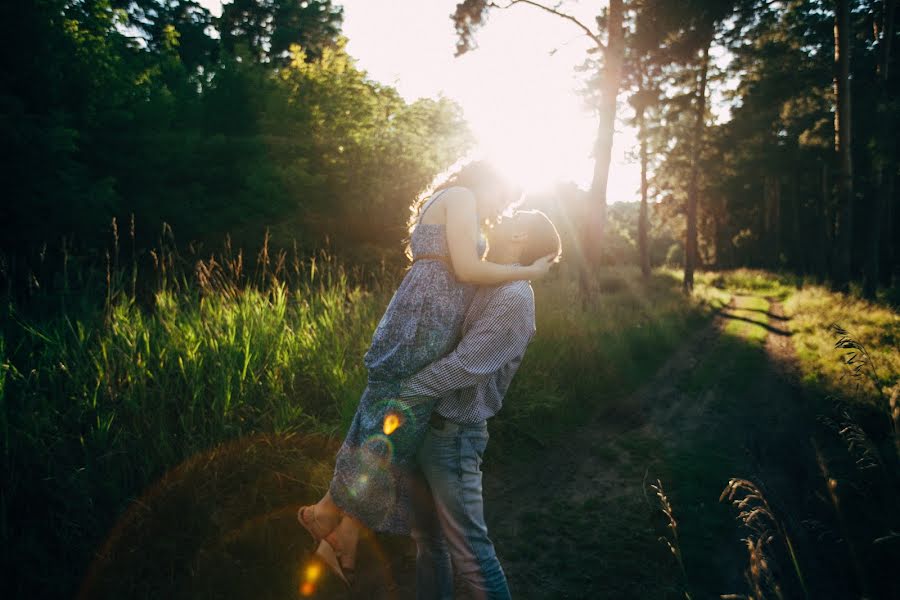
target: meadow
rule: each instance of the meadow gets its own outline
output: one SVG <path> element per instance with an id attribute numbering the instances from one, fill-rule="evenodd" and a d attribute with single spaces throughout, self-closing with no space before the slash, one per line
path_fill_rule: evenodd
<path id="1" fill-rule="evenodd" d="M 164 473 L 185 461 L 227 443 L 263 434 L 287 437 L 314 434 L 338 440 L 348 424 L 365 381 L 362 355 L 401 272 L 352 273 L 325 254 L 305 260 L 285 253 L 269 256 L 265 247 L 251 266 L 237 250 L 193 263 L 168 244 L 152 252 L 152 266 L 143 272 L 135 261 L 121 265 L 116 257 L 87 273 L 69 263 L 60 293 L 45 292 L 38 283 L 27 298 L 7 301 L 2 321 L 0 394 L 4 436 L 3 530 L 9 559 L 28 566 L 11 582 L 15 593 L 40 590 L 39 595 L 70 595 L 118 516 Z M 604 404 L 633 388 L 710 315 L 705 304 L 684 302 L 674 280 L 663 274 L 644 281 L 631 269 L 605 271 L 586 292 L 566 264 L 536 287 L 539 331 L 494 431 L 500 448 L 547 444 Z"/>
<path id="2" fill-rule="evenodd" d="M 145 596 L 171 592 L 164 581 L 212 581 L 236 594 L 239 577 L 225 577 L 202 551 L 186 551 L 199 539 L 233 538 L 267 515 L 279 515 L 281 536 L 295 537 L 290 521 L 297 505 L 323 491 L 333 449 L 348 424 L 365 381 L 362 355 L 401 272 L 352 272 L 324 253 L 312 258 L 262 251 L 251 267 L 239 251 L 190 261 L 169 245 L 153 252 L 151 269 L 109 260 L 105 268 L 77 272 L 53 294 L 36 285 L 27 299 L 8 297 L 0 330 L 0 403 L 4 444 L 2 526 L 6 564 L 22 565 L 5 584 L 13 595 L 104 597 L 127 593 Z M 829 343 L 827 321 L 842 317 L 879 363 L 877 385 L 887 395 L 897 383 L 897 313 L 847 298 L 840 304 L 821 287 L 798 287 L 766 272 L 705 273 L 692 300 L 680 294 L 678 273 L 662 270 L 645 279 L 632 268 L 604 268 L 585 285 L 565 262 L 549 278 L 535 284 L 538 332 L 500 415 L 492 423 L 492 453 L 505 464 L 528 463 L 598 414 L 613 424 L 630 418 L 620 401 L 642 385 L 681 347 L 742 293 L 729 333 L 759 345 L 766 336 L 753 319 L 768 310 L 767 298 L 782 299 L 798 326 L 795 339 L 805 379 L 840 392 L 842 361 L 822 348 Z M 698 389 L 722 373 L 700 370 L 684 374 L 682 385 Z M 694 448 L 691 468 L 668 471 L 676 480 L 704 470 Z M 742 362 L 728 366 L 731 385 L 741 386 Z M 188 587 L 182 596 L 215 595 L 209 588 Z M 183 500 L 153 509 L 162 492 Z M 282 556 L 260 567 L 271 571 Z"/>

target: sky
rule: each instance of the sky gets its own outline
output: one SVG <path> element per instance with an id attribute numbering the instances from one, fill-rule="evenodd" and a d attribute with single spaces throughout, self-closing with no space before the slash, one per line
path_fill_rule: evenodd
<path id="1" fill-rule="evenodd" d="M 337 0 L 344 8 L 344 33 L 349 40 L 347 50 L 372 79 L 395 86 L 407 101 L 442 95 L 458 102 L 478 141 L 475 156 L 489 158 L 528 189 L 540 189 L 556 180 L 573 181 L 586 189 L 590 183 L 593 167 L 591 151 L 596 134 L 597 119 L 578 92 L 586 75 L 575 71 L 587 56 L 590 41 L 575 25 L 526 4 L 492 12 L 487 23 L 475 34 L 478 48 L 457 59 L 454 55 L 457 38 L 450 16 L 459 0 Z M 634 130 L 621 124 L 617 127 L 608 193 L 610 202 L 638 200 L 639 168 L 632 156 L 637 142 Z M 579 17 L 584 22 L 592 24 L 597 2 L 563 1 L 561 9 Z M 199 0 L 216 15 L 220 13 L 220 0 Z"/>

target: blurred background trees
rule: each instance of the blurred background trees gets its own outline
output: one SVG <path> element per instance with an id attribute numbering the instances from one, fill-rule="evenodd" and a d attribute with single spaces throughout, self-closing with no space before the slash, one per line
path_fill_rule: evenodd
<path id="1" fill-rule="evenodd" d="M 867 297 L 874 297 L 878 286 L 896 286 L 897 278 L 897 130 L 898 88 L 895 76 L 896 1 L 842 0 L 837 1 L 693 3 L 674 5 L 643 0 L 631 3 L 634 19 L 631 71 L 651 65 L 659 71 L 650 85 L 662 91 L 648 127 L 654 165 L 649 184 L 659 203 L 653 207 L 685 232 L 687 286 L 692 258 L 703 268 L 760 267 L 812 275 L 844 291 L 855 281 Z M 698 93 L 706 77 L 711 111 L 698 121 L 705 95 Z M 711 39 L 699 34 L 711 25 Z"/>
<path id="2" fill-rule="evenodd" d="M 347 53 L 341 33 L 342 8 L 332 0 L 238 0 L 225 4 L 219 18 L 192 0 L 24 0 L 2 6 L 3 66 L 0 76 L 0 127 L 5 153 L 0 211 L 0 251 L 10 265 L 31 265 L 64 238 L 72 252 L 103 255 L 113 217 L 125 224 L 134 214 L 137 251 L 156 242 L 163 221 L 169 223 L 181 241 L 216 246 L 229 234 L 235 245 L 254 248 L 269 228 L 275 246 L 298 242 L 305 252 L 327 245 L 351 261 L 400 260 L 407 205 L 434 177 L 474 145 L 458 106 L 445 99 L 406 102 L 392 87 L 370 80 Z M 693 268 L 762 267 L 812 275 L 843 290 L 854 284 L 867 296 L 896 285 L 898 271 L 897 110 L 897 0 L 811 0 L 807 2 L 629 0 L 598 8 L 595 21 L 576 21 L 596 49 L 586 54 L 587 101 L 598 113 L 597 176 L 592 191 L 556 197 L 566 211 L 581 214 L 581 226 L 598 218 L 609 222 L 599 240 L 608 263 L 630 255 L 647 268 L 658 265 L 656 247 L 675 236 L 665 255 L 672 264 L 685 267 L 685 285 L 689 290 Z M 610 114 L 639 131 L 635 160 L 643 164 L 643 219 L 636 203 L 632 229 L 624 233 L 604 215 L 603 172 L 613 140 Z M 466 0 L 454 13 L 462 51 L 474 45 L 477 29 L 511 4 Z M 514 2 L 558 20 L 571 6 Z"/>
<path id="3" fill-rule="evenodd" d="M 112 218 L 127 224 L 133 214 L 138 248 L 155 243 L 163 221 L 171 225 L 179 240 L 218 245 L 229 234 L 236 246 L 258 247 L 268 227 L 277 246 L 298 242 L 310 254 L 327 243 L 355 254 L 377 248 L 400 257 L 410 199 L 468 149 L 472 141 L 457 105 L 445 99 L 405 102 L 393 88 L 373 82 L 346 53 L 341 31 L 341 8 L 328 0 L 237 1 L 226 5 L 219 19 L 191 0 L 83 0 L 35 0 L 3 4 L 3 34 L 7 44 L 0 86 L 0 134 L 5 144 L 0 223 L 0 250 L 11 263 L 29 263 L 66 235 L 71 252 L 98 252 L 109 243 Z"/>

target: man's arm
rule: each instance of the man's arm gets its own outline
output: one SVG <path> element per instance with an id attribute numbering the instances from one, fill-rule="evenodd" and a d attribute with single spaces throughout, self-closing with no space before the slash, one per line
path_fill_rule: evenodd
<path id="1" fill-rule="evenodd" d="M 523 354 L 534 332 L 534 304 L 532 299 L 518 294 L 499 294 L 488 303 L 484 311 L 466 332 L 455 350 L 446 356 L 432 363 L 404 382 L 400 393 L 401 397 L 418 396 L 443 397 L 453 391 L 473 386 L 489 377 L 504 365 Z"/>

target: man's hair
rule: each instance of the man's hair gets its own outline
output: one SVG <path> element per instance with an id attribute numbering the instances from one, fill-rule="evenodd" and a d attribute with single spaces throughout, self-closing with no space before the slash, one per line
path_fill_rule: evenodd
<path id="1" fill-rule="evenodd" d="M 555 255 L 558 259 L 562 254 L 561 241 L 557 229 L 551 220 L 542 212 L 538 210 L 518 210 L 513 216 L 518 219 L 524 219 L 524 225 L 528 235 L 527 243 L 520 258 L 520 264 L 529 265 L 542 257 L 549 255 Z"/>

